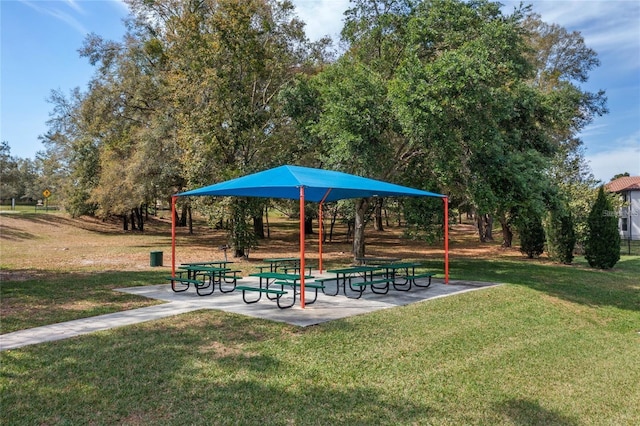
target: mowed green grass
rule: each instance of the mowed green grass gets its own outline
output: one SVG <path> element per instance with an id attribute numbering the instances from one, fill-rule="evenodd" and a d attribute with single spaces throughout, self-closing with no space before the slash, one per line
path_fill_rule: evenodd
<path id="1" fill-rule="evenodd" d="M 39 279 L 3 282 L 0 288 L 1 312 L 0 332 L 5 333 L 45 325 L 154 305 L 162 302 L 114 291 L 117 288 L 141 286 L 165 282 L 166 271 L 122 272 L 113 271 L 92 273 L 62 273 L 58 272 L 30 271 L 29 275 L 39 275 Z"/>
<path id="2" fill-rule="evenodd" d="M 0 352 L 0 386 L 3 424 L 129 424 L 354 425 L 393 424 L 640 425 L 640 257 L 623 257 L 613 271 L 591 270 L 579 262 L 574 266 L 555 265 L 537 261 L 458 259 L 451 263 L 453 278 L 500 282 L 505 285 L 304 328 L 214 311 L 203 311 L 71 339 Z M 84 295 L 68 295 L 67 303 Z"/>

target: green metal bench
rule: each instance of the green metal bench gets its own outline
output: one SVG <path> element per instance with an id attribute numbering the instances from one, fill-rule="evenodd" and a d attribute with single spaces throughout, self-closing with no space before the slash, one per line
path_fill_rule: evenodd
<path id="1" fill-rule="evenodd" d="M 356 282 L 351 284 L 352 287 L 359 287 L 361 290 L 356 298 L 360 298 L 364 290 L 367 286 L 370 286 L 372 292 L 376 294 L 387 294 L 389 290 L 391 284 L 394 280 L 390 278 L 379 279 L 368 281 Z M 380 284 L 384 284 L 384 287 L 376 287 Z"/>
<path id="2" fill-rule="evenodd" d="M 314 282 L 305 283 L 305 289 L 311 289 L 315 290 L 313 299 L 309 301 L 305 299 L 305 305 L 309 305 L 315 303 L 317 299 L 318 294 L 318 290 L 321 289 L 324 291 L 325 286 L 321 284 L 315 284 Z M 286 286 L 294 287 L 294 304 L 295 302 L 295 296 L 300 293 L 296 290 L 302 285 L 298 282 L 282 281 L 276 281 L 272 284 L 280 285 L 282 289 Z"/>
<path id="3" fill-rule="evenodd" d="M 275 295 L 277 304 L 280 309 L 291 307 L 295 302 L 295 296 L 291 305 L 282 306 L 280 302 L 282 296 L 289 293 L 287 291 L 271 289 L 267 288 L 246 286 L 236 286 L 234 290 L 242 291 L 243 299 L 244 303 L 251 304 L 256 303 L 261 300 L 262 294 Z M 247 292 L 256 292 L 260 293 L 257 299 L 253 300 L 247 300 L 246 297 Z"/>
<path id="4" fill-rule="evenodd" d="M 431 285 L 431 278 L 436 274 L 432 273 L 419 273 L 421 274 L 416 274 L 400 276 L 408 282 L 416 286 L 416 287 L 427 288 Z M 419 284 L 415 281 L 422 278 L 428 278 L 428 283 L 425 285 Z"/>
<path id="5" fill-rule="evenodd" d="M 178 276 L 174 277 L 164 277 L 171 282 L 171 287 L 174 292 L 183 292 L 187 290 L 191 284 L 196 288 L 196 292 L 201 296 L 208 295 L 212 294 L 213 290 L 213 283 L 207 283 L 206 281 L 189 278 Z M 211 286 L 211 291 L 207 293 L 201 293 L 201 290 L 209 288 L 207 287 Z M 177 288 L 176 285 L 177 283 L 182 284 L 185 288 Z"/>

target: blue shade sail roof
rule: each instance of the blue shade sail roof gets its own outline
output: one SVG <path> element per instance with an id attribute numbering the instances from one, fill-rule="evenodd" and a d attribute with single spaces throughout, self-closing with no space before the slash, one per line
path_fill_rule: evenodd
<path id="1" fill-rule="evenodd" d="M 177 194 L 177 196 L 233 196 L 290 199 L 300 199 L 300 187 L 304 187 L 304 197 L 306 201 L 317 202 L 325 201 L 327 202 L 350 198 L 387 197 L 447 197 L 443 195 L 340 172 L 290 165 L 284 165 L 275 168 Z"/>

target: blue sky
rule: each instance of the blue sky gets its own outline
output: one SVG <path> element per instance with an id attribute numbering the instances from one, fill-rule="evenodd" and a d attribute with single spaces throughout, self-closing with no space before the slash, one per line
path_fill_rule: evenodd
<path id="1" fill-rule="evenodd" d="M 94 70 L 78 53 L 86 34 L 93 32 L 108 39 L 120 40 L 125 30 L 122 21 L 127 15 L 127 9 L 123 1 L 115 0 L 0 0 L 0 140 L 9 142 L 12 156 L 33 158 L 36 152 L 44 149 L 37 137 L 47 132 L 46 122 L 53 107 L 45 101 L 52 89 L 59 89 L 66 93 L 75 87 L 85 88 Z M 582 87 L 589 91 L 606 90 L 610 114 L 596 119 L 581 135 L 586 147 L 585 154 L 597 179 L 608 181 L 615 173 L 629 172 L 633 175 L 640 175 L 640 0 L 534 0 L 529 2 L 544 21 L 561 25 L 570 31 L 579 31 L 585 39 L 586 44 L 598 53 L 602 66 L 592 71 L 590 80 Z M 307 34 L 312 40 L 328 34 L 336 39 L 342 25 L 343 12 L 348 6 L 348 0 L 294 0 L 299 17 L 307 23 Z M 511 11 L 520 1 L 503 1 L 506 11 Z"/>

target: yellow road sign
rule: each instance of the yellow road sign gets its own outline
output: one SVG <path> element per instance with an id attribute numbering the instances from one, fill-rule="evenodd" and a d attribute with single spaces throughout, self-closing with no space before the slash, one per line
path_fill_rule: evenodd
<path id="1" fill-rule="evenodd" d="M 51 193 L 49 189 L 45 189 L 42 194 L 43 194 L 44 197 L 47 198 L 51 196 Z"/>

